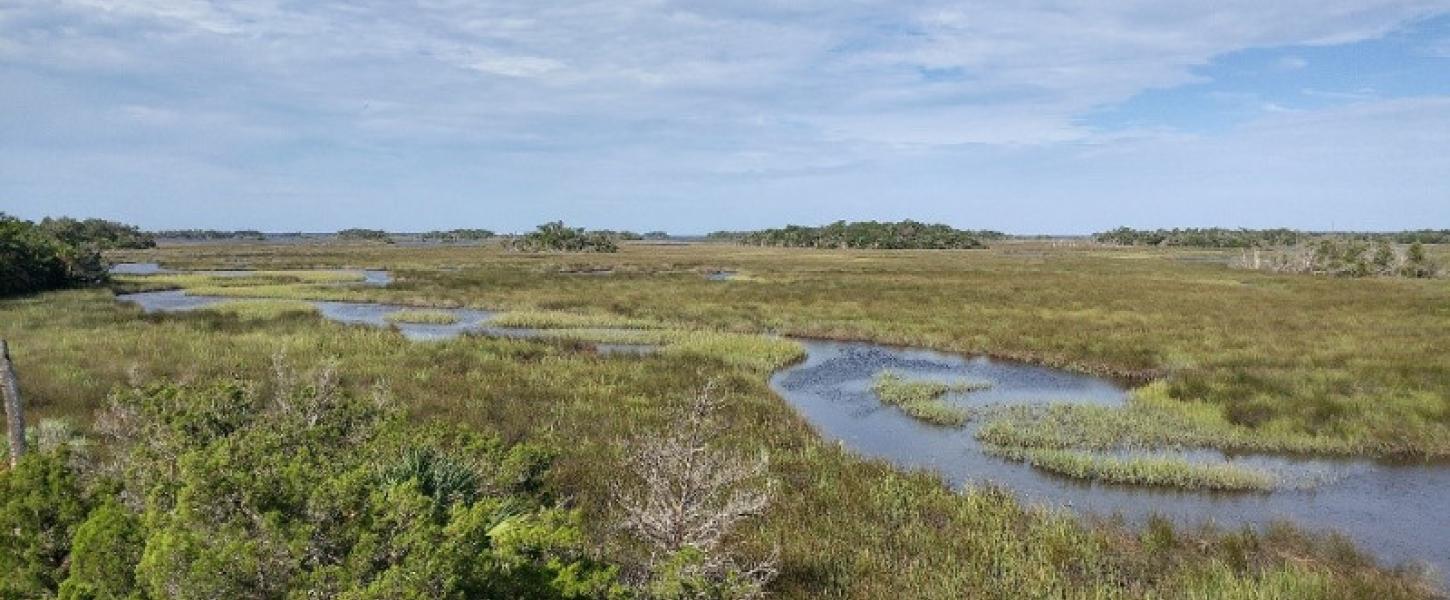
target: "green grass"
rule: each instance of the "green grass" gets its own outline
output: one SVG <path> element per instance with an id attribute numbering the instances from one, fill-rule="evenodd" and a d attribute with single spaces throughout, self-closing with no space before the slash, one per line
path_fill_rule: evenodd
<path id="1" fill-rule="evenodd" d="M 456 323 L 459 319 L 454 313 L 442 310 L 431 309 L 406 309 L 386 314 L 384 320 L 394 323 L 419 324 L 429 324 L 446 325 Z"/>
<path id="2" fill-rule="evenodd" d="M 1177 457 L 1141 456 L 1118 457 L 1073 450 L 1033 448 L 1012 448 L 987 445 L 988 452 L 1002 457 L 1025 462 L 1037 468 L 1068 477 L 1107 483 L 1225 491 L 1271 491 L 1278 483 L 1278 479 L 1272 472 L 1226 463 L 1196 463 Z"/>
<path id="3" fill-rule="evenodd" d="M 874 378 L 872 390 L 882 402 L 899 407 L 902 411 L 916 419 L 941 426 L 961 426 L 971 417 L 968 410 L 943 402 L 940 397 L 951 391 L 968 391 L 990 387 L 987 382 L 960 382 L 951 384 L 933 381 L 917 381 L 907 380 L 899 374 L 891 371 L 883 371 Z"/>
<path id="4" fill-rule="evenodd" d="M 307 315 L 317 313 L 316 308 L 308 302 L 292 300 L 258 299 L 254 300 L 231 300 L 199 309 L 232 316 L 248 321 L 264 321 L 276 319 L 290 315 Z"/>

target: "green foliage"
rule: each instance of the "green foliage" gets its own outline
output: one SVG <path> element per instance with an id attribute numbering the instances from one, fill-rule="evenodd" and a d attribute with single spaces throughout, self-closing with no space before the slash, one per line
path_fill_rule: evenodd
<path id="1" fill-rule="evenodd" d="M 66 217 L 53 218 L 45 217 L 38 225 L 40 229 L 69 245 L 77 247 L 92 247 L 102 250 L 154 248 L 156 244 L 153 234 L 140 231 L 137 227 L 117 222 L 93 218 L 82 220 Z"/>
<path id="2" fill-rule="evenodd" d="M 790 225 L 783 228 L 746 232 L 716 232 L 710 236 L 716 239 L 730 239 L 746 245 L 822 248 L 891 249 L 977 249 L 986 247 L 982 240 L 1005 237 L 997 232 L 959 230 L 943 224 L 926 224 L 909 220 L 898 222 L 851 222 L 839 221 L 820 227 Z"/>
<path id="3" fill-rule="evenodd" d="M 52 595 L 65 578 L 73 537 L 89 511 L 89 504 L 78 477 L 69 465 L 70 453 L 64 446 L 51 452 L 35 452 L 25 455 L 14 469 L 0 470 L 0 575 L 0 598 L 38 598 Z"/>
<path id="4" fill-rule="evenodd" d="M 618 252 L 618 246 L 611 232 L 587 231 L 582 228 L 567 227 L 561 220 L 537 226 L 536 230 L 525 235 L 513 238 L 505 243 L 505 247 L 512 250 L 526 252 L 588 252 L 609 253 Z"/>
<path id="5" fill-rule="evenodd" d="M 0 213 L 0 297 L 99 282 L 106 278 L 106 268 L 94 244 L 65 241 L 41 226 Z"/>

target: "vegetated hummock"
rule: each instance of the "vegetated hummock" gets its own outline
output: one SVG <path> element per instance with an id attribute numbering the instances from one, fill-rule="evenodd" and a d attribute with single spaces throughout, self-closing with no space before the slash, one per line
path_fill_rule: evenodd
<path id="1" fill-rule="evenodd" d="M 908 380 L 898 373 L 891 371 L 883 371 L 874 378 L 872 388 L 877 397 L 884 403 L 896 406 L 914 418 L 937 425 L 959 426 L 966 422 L 970 415 L 966 409 L 953 406 L 942 400 L 942 396 L 951 391 L 962 392 L 991 388 L 990 382 L 976 381 L 966 381 L 950 383 L 922 380 Z"/>
<path id="2" fill-rule="evenodd" d="M 587 231 L 582 228 L 573 228 L 566 226 L 561 220 L 537 226 L 536 230 L 520 236 L 509 238 L 503 246 L 510 250 L 522 252 L 584 252 L 611 253 L 619 251 L 615 232 Z"/>
<path id="3" fill-rule="evenodd" d="M 453 313 L 448 311 L 432 309 L 404 309 L 384 315 L 384 319 L 394 323 L 417 324 L 438 324 L 443 325 L 456 323 L 459 318 Z"/>
<path id="4" fill-rule="evenodd" d="M 920 596 L 925 597 L 1124 597 L 1427 598 L 1434 591 L 1413 573 L 1383 569 L 1339 540 L 1282 527 L 1225 532 L 1156 522 L 1143 530 L 1025 506 L 1000 489 L 952 490 L 931 474 L 900 472 L 822 440 L 768 388 L 769 373 L 800 357 L 799 348 L 759 333 L 859 339 L 1004 356 L 1091 372 L 1160 379 L 1123 408 L 1075 407 L 992 416 L 982 427 L 1023 448 L 1112 453 L 1125 446 L 1282 447 L 1322 454 L 1450 456 L 1450 366 L 1439 360 L 1450 326 L 1444 282 L 1411 279 L 1295 277 L 1178 261 L 1167 250 L 1072 248 L 1004 241 L 1012 247 L 976 252 L 807 251 L 734 245 L 626 246 L 591 261 L 632 275 L 627 278 L 580 278 L 557 273 L 577 256 L 513 254 L 494 247 L 331 244 L 197 244 L 146 250 L 145 256 L 177 268 L 218 268 L 244 255 L 251 267 L 270 271 L 386 263 L 408 283 L 393 289 L 299 283 L 213 286 L 242 293 L 592 315 L 563 332 L 614 319 L 666 324 L 676 341 L 660 353 L 638 358 L 602 357 L 550 340 L 467 338 L 413 345 L 386 328 L 338 327 L 295 310 L 243 319 L 216 309 L 146 317 L 101 289 L 66 290 L 0 300 L 0 335 L 9 341 L 34 422 L 69 416 L 94 448 L 109 444 L 93 417 L 116 389 L 236 384 L 258 387 L 257 399 L 273 403 L 274 353 L 286 348 L 293 373 L 335 364 L 337 391 L 373 406 L 372 391 L 386 381 L 399 427 L 446 430 L 440 435 L 389 434 L 430 447 L 453 462 L 481 461 L 483 475 L 513 467 L 497 453 L 460 450 L 473 435 L 538 449 L 553 458 L 531 478 L 538 492 L 486 491 L 480 499 L 518 501 L 523 517 L 563 510 L 569 528 L 490 528 L 489 543 L 470 546 L 428 513 L 433 497 L 374 476 L 386 464 L 423 464 L 364 440 L 300 488 L 290 482 L 335 451 L 285 452 L 304 443 L 230 414 L 231 396 L 177 394 L 168 428 L 240 431 L 225 443 L 195 443 L 164 480 L 198 510 L 138 507 L 72 489 L 0 494 L 0 510 L 25 523 L 61 523 L 58 529 L 1 540 L 0 572 L 49 573 L 45 587 L 86 569 L 100 548 L 136 548 L 135 544 L 94 545 L 78 532 L 113 529 L 65 524 L 116 521 L 92 506 L 119 505 L 140 531 L 108 538 L 148 540 L 132 574 L 148 586 L 185 567 L 240 577 L 279 565 L 318 579 L 317 562 L 292 563 L 292 551 L 359 558 L 329 572 L 340 587 L 403 563 L 417 574 L 468 565 L 406 561 L 462 550 L 485 566 L 514 559 L 511 533 L 537 532 L 580 552 L 540 542 L 512 574 L 585 560 L 576 574 L 616 568 L 622 585 L 663 597 L 680 588 L 667 573 L 699 573 L 688 555 L 669 560 L 628 523 L 646 487 L 624 490 L 652 440 L 677 435 L 696 393 L 717 381 L 719 430 L 709 444 L 735 459 L 714 461 L 726 474 L 753 475 L 754 456 L 768 455 L 769 502 L 731 531 L 729 565 L 778 571 L 764 590 L 783 598 Z M 696 268 L 728 268 L 751 273 L 760 284 L 725 288 L 697 276 Z M 306 438 L 330 448 L 334 422 L 324 416 Z M 64 518 L 33 512 L 66 503 L 85 503 Z M 386 560 L 362 561 L 361 531 Z M 73 540 L 55 553 L 33 552 L 39 541 Z M 0 473 L 0 487 L 22 480 L 17 470 Z M 228 597 L 229 589 L 212 588 L 193 595 Z M 370 519 L 326 520 L 336 514 L 368 514 Z M 453 581 L 477 581 L 464 570 Z"/>
<path id="5" fill-rule="evenodd" d="M 926 224 L 909 220 L 898 222 L 878 222 L 874 221 L 852 222 L 839 221 L 818 227 L 792 225 L 782 228 L 743 232 L 714 232 L 710 237 L 749 245 L 786 247 L 878 249 L 978 249 L 986 247 L 986 240 L 1005 238 L 1000 232 L 959 230 L 944 224 Z"/>

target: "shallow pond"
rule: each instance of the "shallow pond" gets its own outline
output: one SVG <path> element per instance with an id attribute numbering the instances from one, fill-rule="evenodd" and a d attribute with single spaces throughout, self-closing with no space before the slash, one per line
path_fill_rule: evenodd
<path id="1" fill-rule="evenodd" d="M 794 407 L 828 440 L 836 440 L 865 457 L 886 460 L 902 468 L 934 470 L 954 485 L 991 483 L 1014 491 L 1022 501 L 1100 515 L 1118 514 L 1138 523 L 1154 513 L 1188 525 L 1210 520 L 1224 527 L 1263 526 L 1277 520 L 1290 520 L 1311 530 L 1344 532 L 1362 548 L 1391 565 L 1418 560 L 1431 565 L 1443 579 L 1450 570 L 1450 519 L 1446 512 L 1450 495 L 1450 469 L 1441 464 L 1392 465 L 1366 460 L 1295 459 L 1266 456 L 1227 457 L 1215 451 L 1192 452 L 1188 459 L 1240 461 L 1280 473 L 1286 480 L 1316 481 L 1315 487 L 1290 487 L 1269 493 L 1219 493 L 1087 483 L 1041 472 L 1022 463 L 988 456 L 974 437 L 975 425 L 948 429 L 916 421 L 894 407 L 882 404 L 870 390 L 873 378 L 887 368 L 913 379 L 991 381 L 995 386 L 985 391 L 951 393 L 944 399 L 960 406 L 1066 402 L 1118 405 L 1126 401 L 1126 390 L 1111 381 L 1032 365 L 866 343 L 800 340 L 808 350 L 808 359 L 773 375 L 770 386 Z"/>

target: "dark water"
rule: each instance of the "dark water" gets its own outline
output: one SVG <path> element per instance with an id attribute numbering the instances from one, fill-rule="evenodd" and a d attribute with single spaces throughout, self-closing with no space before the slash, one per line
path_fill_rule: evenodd
<path id="1" fill-rule="evenodd" d="M 992 483 L 1014 491 L 1023 501 L 1101 515 L 1119 514 L 1138 523 L 1155 513 L 1187 525 L 1209 520 L 1224 527 L 1263 526 L 1277 520 L 1289 520 L 1315 531 L 1339 530 L 1386 564 L 1422 563 L 1435 570 L 1442 581 L 1450 568 L 1450 469 L 1443 465 L 1389 465 L 1367 460 L 1301 460 L 1268 456 L 1227 457 L 1213 450 L 1188 453 L 1189 460 L 1235 461 L 1279 472 L 1286 481 L 1317 484 L 1311 487 L 1293 486 L 1269 493 L 1216 493 L 1088 483 L 1046 474 L 1020 463 L 987 456 L 973 436 L 974 424 L 960 429 L 937 427 L 914 420 L 893 407 L 882 405 L 870 390 L 873 377 L 887 368 L 913 379 L 991 381 L 995 387 L 985 391 L 949 394 L 945 400 L 963 406 L 1067 402 L 1117 406 L 1126 400 L 1126 390 L 1110 381 L 1031 365 L 865 343 L 801 340 L 808 350 L 808 360 L 774 374 L 770 386 L 800 412 L 824 438 L 838 441 L 865 457 L 884 459 L 903 468 L 934 470 L 954 485 Z"/>

